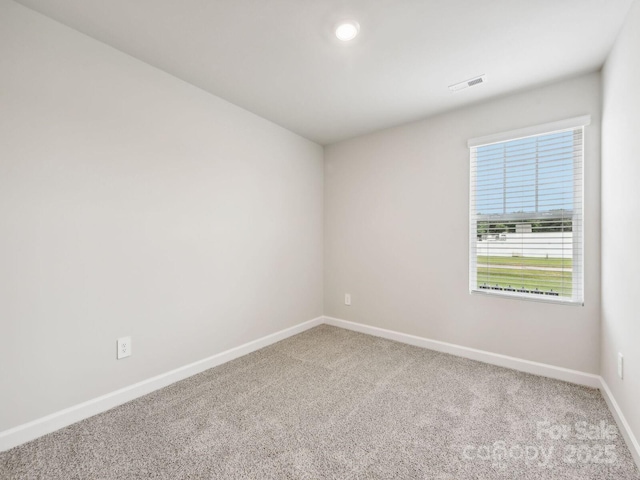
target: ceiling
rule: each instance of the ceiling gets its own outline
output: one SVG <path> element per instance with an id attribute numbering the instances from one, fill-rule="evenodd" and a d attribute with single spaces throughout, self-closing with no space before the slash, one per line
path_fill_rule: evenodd
<path id="1" fill-rule="evenodd" d="M 634 0 L 58 0 L 16 0 L 22 4 L 316 142 L 327 144 L 532 86 L 600 69 Z M 337 21 L 354 18 L 360 25 L 360 35 L 350 43 L 342 43 L 332 34 Z M 454 93 L 447 86 L 485 73 L 488 83 Z"/>

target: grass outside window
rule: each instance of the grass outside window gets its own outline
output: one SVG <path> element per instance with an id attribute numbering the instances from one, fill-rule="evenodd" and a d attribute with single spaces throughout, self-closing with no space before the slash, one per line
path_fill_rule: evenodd
<path id="1" fill-rule="evenodd" d="M 498 287 L 506 289 L 523 289 L 544 292 L 556 292 L 559 296 L 572 297 L 572 285 L 573 281 L 572 260 L 564 258 L 507 257 L 495 256 L 477 256 L 477 282 L 478 286 L 486 285 L 492 287 Z"/>

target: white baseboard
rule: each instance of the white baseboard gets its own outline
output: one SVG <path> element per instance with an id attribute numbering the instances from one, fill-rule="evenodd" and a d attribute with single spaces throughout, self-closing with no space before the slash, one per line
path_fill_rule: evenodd
<path id="1" fill-rule="evenodd" d="M 601 384 L 599 375 L 592 374 L 503 355 L 412 335 L 326 316 L 323 318 L 327 324 L 379 337 L 458 356 L 520 371 L 565 381 L 594 388 L 599 388 Z"/>
<path id="2" fill-rule="evenodd" d="M 147 394 L 171 384 L 260 349 L 314 327 L 323 323 L 323 316 L 277 332 L 179 368 L 167 372 L 118 390 L 7 430 L 0 432 L 0 452 L 4 451 L 92 416 Z"/>
<path id="3" fill-rule="evenodd" d="M 631 453 L 639 469 L 640 469 L 640 444 L 633 433 L 627 421 L 607 384 L 602 377 L 600 389 L 605 400 Z"/>
<path id="4" fill-rule="evenodd" d="M 393 331 L 326 316 L 314 319 L 280 331 L 193 363 L 151 378 L 16 427 L 0 432 L 0 452 L 7 450 L 147 394 L 171 384 L 260 349 L 324 323 L 330 325 L 375 336 L 516 370 L 600 389 L 636 462 L 640 469 L 640 446 L 608 386 L 602 377 L 596 375 L 494 353 Z"/>
<path id="5" fill-rule="evenodd" d="M 508 356 L 416 336 L 331 317 L 324 316 L 324 323 L 334 326 L 437 351 L 475 360 L 528 373 L 534 374 L 599 389 L 601 392 L 636 463 L 640 469 L 640 446 L 607 384 L 601 376 L 541 363 L 530 361 Z"/>

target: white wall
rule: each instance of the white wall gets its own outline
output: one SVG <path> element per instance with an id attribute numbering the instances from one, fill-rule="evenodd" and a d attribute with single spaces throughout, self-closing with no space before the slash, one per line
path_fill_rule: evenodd
<path id="1" fill-rule="evenodd" d="M 341 318 L 401 332 L 591 373 L 599 372 L 599 333 L 600 293 L 599 272 L 600 74 L 594 73 L 569 80 L 325 147 L 325 315 Z M 468 294 L 469 154 L 466 143 L 467 139 L 578 116 L 591 113 L 592 125 L 586 128 L 585 181 L 585 269 L 586 298 L 584 308 Z M 344 296 L 347 292 L 352 294 L 352 307 L 344 306 Z"/>
<path id="2" fill-rule="evenodd" d="M 602 358 L 601 373 L 621 408 L 636 438 L 640 440 L 640 408 L 637 403 L 640 398 L 640 312 L 637 301 L 640 290 L 640 254 L 638 250 L 638 239 L 640 235 L 640 192 L 638 188 L 640 177 L 640 53 L 640 2 L 636 1 L 630 12 L 625 25 L 603 69 L 602 176 Z M 624 353 L 624 381 L 617 377 L 617 352 Z"/>
<path id="3" fill-rule="evenodd" d="M 0 329 L 0 431 L 37 418 L 321 315 L 322 311 L 322 148 L 269 122 L 7 0 L 0 0 Z M 115 359 L 117 336 L 133 336 L 133 357 L 119 361 Z"/>

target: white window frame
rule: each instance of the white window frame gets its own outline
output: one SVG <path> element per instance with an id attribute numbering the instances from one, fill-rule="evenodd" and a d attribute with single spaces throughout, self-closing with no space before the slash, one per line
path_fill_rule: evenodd
<path id="1" fill-rule="evenodd" d="M 531 301 L 569 305 L 584 306 L 584 197 L 585 185 L 584 162 L 585 153 L 584 148 L 584 127 L 590 125 L 591 121 L 590 114 L 582 116 L 486 136 L 469 139 L 468 144 L 470 153 L 469 198 L 469 288 L 470 294 L 496 296 Z M 579 212 L 575 208 L 572 220 L 573 244 L 573 258 L 578 260 L 581 269 L 572 276 L 574 294 L 573 298 L 546 296 L 497 290 L 481 290 L 477 284 L 477 262 L 471 259 L 477 259 L 477 231 L 476 214 L 473 210 L 474 186 L 474 172 L 471 167 L 473 162 L 472 153 L 474 148 L 497 143 L 502 143 L 534 136 L 556 133 L 574 129 L 583 128 L 581 149 L 583 154 L 574 162 L 580 162 L 582 177 L 579 189 L 574 189 L 574 205 L 580 204 Z"/>

